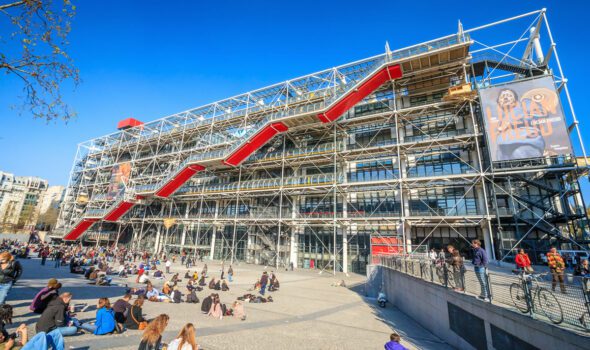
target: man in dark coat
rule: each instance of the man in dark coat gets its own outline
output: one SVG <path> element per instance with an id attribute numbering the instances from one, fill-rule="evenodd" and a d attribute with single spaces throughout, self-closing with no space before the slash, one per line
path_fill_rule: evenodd
<path id="1" fill-rule="evenodd" d="M 78 328 L 74 326 L 67 326 L 66 321 L 66 315 L 72 295 L 71 293 L 65 292 L 58 297 L 52 300 L 47 306 L 41 315 L 36 325 L 36 333 L 43 332 L 48 333 L 53 330 L 60 329 L 60 333 L 64 336 L 68 336 L 76 334 Z"/>

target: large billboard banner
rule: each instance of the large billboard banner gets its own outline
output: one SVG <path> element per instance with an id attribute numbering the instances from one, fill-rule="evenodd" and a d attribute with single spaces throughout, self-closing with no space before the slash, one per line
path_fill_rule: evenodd
<path id="1" fill-rule="evenodd" d="M 131 166 L 129 162 L 125 162 L 114 165 L 111 172 L 111 177 L 107 195 L 107 199 L 111 200 L 120 196 L 124 193 L 127 184 L 131 173 Z"/>
<path id="2" fill-rule="evenodd" d="M 552 77 L 548 76 L 542 78 L 507 84 L 483 89 L 479 91 L 492 161 L 503 161 L 571 154 L 573 153 L 565 122 L 562 106 Z"/>

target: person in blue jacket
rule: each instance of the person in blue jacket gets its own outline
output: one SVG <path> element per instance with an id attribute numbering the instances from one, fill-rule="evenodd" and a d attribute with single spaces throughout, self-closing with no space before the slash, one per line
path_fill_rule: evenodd
<path id="1" fill-rule="evenodd" d="M 96 320 L 94 324 L 85 323 L 80 325 L 80 329 L 81 328 L 96 335 L 102 335 L 106 334 L 111 333 L 115 330 L 116 324 L 114 313 L 112 309 L 108 298 L 100 298 L 98 301 L 98 308 L 96 316 Z"/>

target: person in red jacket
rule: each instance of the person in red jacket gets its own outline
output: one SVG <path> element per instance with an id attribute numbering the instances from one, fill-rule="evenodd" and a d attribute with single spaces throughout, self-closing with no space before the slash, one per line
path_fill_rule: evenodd
<path id="1" fill-rule="evenodd" d="M 516 256 L 515 261 L 518 268 L 519 269 L 524 271 L 528 273 L 533 273 L 534 271 L 531 266 L 530 258 L 529 258 L 528 254 L 525 253 L 524 249 L 520 249 L 518 254 Z"/>

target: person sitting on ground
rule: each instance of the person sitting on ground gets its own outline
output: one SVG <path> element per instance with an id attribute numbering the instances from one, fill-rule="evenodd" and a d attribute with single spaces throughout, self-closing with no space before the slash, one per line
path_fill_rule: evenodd
<path id="1" fill-rule="evenodd" d="M 199 286 L 203 287 L 207 285 L 206 280 L 206 278 L 203 274 L 199 280 Z"/>
<path id="2" fill-rule="evenodd" d="M 170 286 L 169 282 L 165 282 L 162 288 L 162 293 L 168 296 L 170 295 L 172 291 L 172 287 Z"/>
<path id="3" fill-rule="evenodd" d="M 153 277 L 158 279 L 162 279 L 164 278 L 163 273 L 162 271 L 157 269 L 154 267 Z"/>
<path id="4" fill-rule="evenodd" d="M 188 269 L 184 276 L 185 279 L 191 279 L 193 278 L 192 275 Z"/>
<path id="5" fill-rule="evenodd" d="M 72 294 L 68 292 L 64 292 L 50 302 L 49 303 L 41 315 L 36 324 L 36 333 L 43 332 L 48 333 L 57 329 L 63 337 L 77 334 L 77 326 L 67 326 L 67 320 L 66 313 L 69 307 L 69 304 L 72 298 Z"/>
<path id="6" fill-rule="evenodd" d="M 104 271 L 101 271 L 97 273 L 97 276 L 95 284 L 98 286 L 110 286 L 111 282 L 112 282 L 112 278 L 108 276 L 107 275 Z"/>
<path id="7" fill-rule="evenodd" d="M 276 275 L 273 275 L 272 279 L 270 281 L 269 291 L 278 291 L 280 284 L 277 278 L 276 279 Z"/>
<path id="8" fill-rule="evenodd" d="M 119 267 L 119 271 L 118 273 L 119 277 L 126 278 L 127 278 L 127 265 L 120 265 Z"/>
<path id="9" fill-rule="evenodd" d="M 188 292 L 186 296 L 186 302 L 189 303 L 199 303 L 199 300 L 194 289 L 191 289 L 187 288 Z"/>
<path id="10" fill-rule="evenodd" d="M 90 267 L 89 267 L 84 271 L 84 275 L 86 279 L 91 279 L 90 277 L 94 271 L 96 269 L 92 266 Z"/>
<path id="11" fill-rule="evenodd" d="M 237 300 L 233 303 L 232 308 L 232 313 L 234 317 L 238 319 L 243 321 L 246 319 L 246 315 L 245 313 L 243 304 L 239 301 Z"/>
<path id="12" fill-rule="evenodd" d="M 146 297 L 149 301 L 156 302 L 162 301 L 169 302 L 170 300 L 168 296 L 162 294 L 155 288 L 153 286 L 150 282 L 147 286 L 146 291 Z"/>
<path id="13" fill-rule="evenodd" d="M 212 300 L 211 306 L 208 313 L 208 316 L 213 316 L 211 317 L 222 319 L 223 317 L 223 311 L 219 296 L 215 295 Z"/>
<path id="14" fill-rule="evenodd" d="M 187 323 L 182 329 L 176 338 L 170 342 L 167 348 L 169 350 L 198 350 L 198 346 L 196 342 L 195 331 L 195 326 L 191 323 Z"/>
<path id="15" fill-rule="evenodd" d="M 98 277 L 98 272 L 101 271 L 97 269 L 93 269 L 88 278 L 90 280 L 95 282 L 95 284 Z"/>
<path id="16" fill-rule="evenodd" d="M 182 301 L 182 294 L 179 289 L 178 286 L 175 286 L 172 291 L 170 297 L 173 303 L 181 303 Z"/>
<path id="17" fill-rule="evenodd" d="M 27 327 L 25 324 L 21 324 L 17 329 L 13 336 L 9 335 L 5 331 L 0 334 L 0 349 L 7 350 L 17 350 L 22 349 L 22 346 L 28 342 L 28 336 Z M 20 336 L 20 341 L 15 341 L 16 335 Z"/>
<path id="18" fill-rule="evenodd" d="M 144 331 L 138 350 L 157 350 L 162 348 L 164 344 L 161 343 L 162 335 L 166 328 L 169 320 L 169 316 L 165 314 L 161 314 L 149 323 Z"/>
<path id="19" fill-rule="evenodd" d="M 195 281 L 199 280 L 199 274 L 196 270 L 192 275 L 192 279 Z"/>
<path id="20" fill-rule="evenodd" d="M 392 333 L 390 336 L 390 341 L 385 344 L 384 347 L 385 350 L 408 350 L 407 348 L 400 344 L 401 338 L 398 333 Z"/>
<path id="21" fill-rule="evenodd" d="M 212 294 L 204 298 L 202 303 L 201 308 L 202 313 L 207 314 L 209 311 L 213 300 L 214 294 Z"/>
<path id="22" fill-rule="evenodd" d="M 226 281 L 224 280 L 222 280 L 221 289 L 223 291 L 229 291 L 229 287 Z"/>
<path id="23" fill-rule="evenodd" d="M 146 322 L 143 324 L 147 325 L 147 320 L 143 317 L 142 308 L 145 299 L 142 295 L 136 299 L 134 303 L 129 310 L 129 313 L 126 318 L 124 325 L 126 329 L 130 329 L 135 330 L 139 329 L 142 322 Z"/>
<path id="24" fill-rule="evenodd" d="M 187 282 L 187 286 L 186 286 L 189 291 L 195 290 L 197 288 L 194 285 L 194 283 L 192 279 Z"/>
<path id="25" fill-rule="evenodd" d="M 332 286 L 337 287 L 346 287 L 346 284 L 344 280 L 340 280 L 340 281 L 332 283 L 331 287 Z"/>
<path id="26" fill-rule="evenodd" d="M 124 324 L 126 323 L 126 317 L 128 314 L 131 307 L 129 302 L 131 299 L 131 294 L 125 294 L 122 298 L 118 300 L 114 303 L 112 308 L 114 312 L 115 319 L 117 323 L 117 328 L 119 332 L 122 332 L 124 328 Z"/>
<path id="27" fill-rule="evenodd" d="M 4 340 L 2 341 L 6 341 L 13 338 L 14 334 L 9 334 L 6 330 L 6 325 L 11 324 L 12 324 L 13 312 L 13 308 L 11 305 L 7 304 L 3 304 L 1 305 L 0 306 L 0 334 Z"/>
<path id="28" fill-rule="evenodd" d="M 145 271 L 140 277 L 139 276 L 138 283 L 145 283 L 145 284 L 149 283 L 149 279 L 150 275 L 149 276 L 149 271 Z"/>
<path id="29" fill-rule="evenodd" d="M 252 288 L 248 289 L 248 291 L 256 291 L 260 290 L 261 285 L 259 280 L 257 280 L 253 286 Z"/>
<path id="30" fill-rule="evenodd" d="M 61 288 L 61 284 L 54 277 L 48 281 L 47 286 L 42 289 L 37 293 L 29 307 L 30 310 L 35 313 L 40 314 L 44 311 L 50 301 L 59 296 L 59 289 Z"/>
<path id="31" fill-rule="evenodd" d="M 215 288 L 214 289 L 219 291 L 220 289 L 221 291 L 221 281 L 219 280 L 217 280 L 215 284 Z"/>
<path id="32" fill-rule="evenodd" d="M 214 291 L 216 283 L 215 280 L 215 279 L 216 278 L 212 277 L 209 283 L 209 289 L 213 289 Z"/>
<path id="33" fill-rule="evenodd" d="M 96 319 L 94 324 L 86 323 L 81 324 L 80 328 L 88 332 L 92 333 L 96 335 L 102 335 L 106 334 L 111 333 L 115 330 L 116 326 L 115 316 L 110 304 L 109 299 L 104 297 L 98 299 L 97 308 Z"/>
<path id="34" fill-rule="evenodd" d="M 137 283 L 142 283 L 140 280 L 142 276 L 145 272 L 145 269 L 143 267 L 143 263 L 141 263 L 137 272 L 136 284 Z"/>

